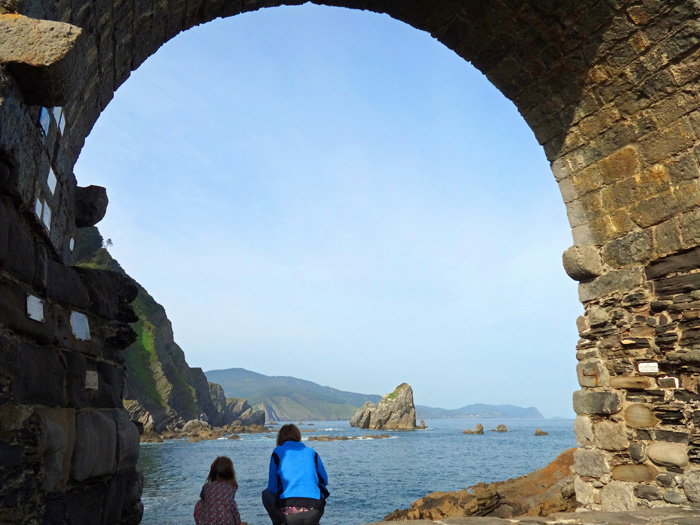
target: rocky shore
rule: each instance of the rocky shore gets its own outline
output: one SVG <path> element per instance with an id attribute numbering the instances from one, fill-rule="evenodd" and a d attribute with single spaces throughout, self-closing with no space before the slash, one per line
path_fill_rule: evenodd
<path id="1" fill-rule="evenodd" d="M 195 442 L 219 439 L 225 437 L 229 439 L 238 439 L 238 434 L 245 433 L 269 433 L 273 431 L 266 426 L 257 424 L 245 425 L 236 422 L 222 427 L 213 426 L 206 421 L 200 419 L 196 420 L 190 420 L 181 427 L 175 427 L 158 432 L 152 428 L 145 430 L 141 436 L 141 443 L 156 443 L 176 439 L 186 439 L 191 442 Z"/>
<path id="2" fill-rule="evenodd" d="M 338 441 L 360 440 L 367 439 L 383 439 L 390 438 L 389 434 L 367 434 L 369 435 L 347 437 L 349 436 L 312 436 L 308 438 L 308 441 L 317 441 L 321 442 Z"/>
<path id="3" fill-rule="evenodd" d="M 517 516 L 546 516 L 553 513 L 574 511 L 577 507 L 575 498 L 573 469 L 575 449 L 569 449 L 558 456 L 552 463 L 525 476 L 487 484 L 481 483 L 456 492 L 434 492 L 414 502 L 409 509 L 397 510 L 384 517 L 384 521 L 430 520 L 443 522 L 444 518 L 485 517 L 510 518 Z"/>

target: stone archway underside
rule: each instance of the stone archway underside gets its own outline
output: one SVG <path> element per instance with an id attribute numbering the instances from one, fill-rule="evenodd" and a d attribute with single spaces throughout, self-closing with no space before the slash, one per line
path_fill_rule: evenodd
<path id="1" fill-rule="evenodd" d="M 578 293 L 587 313 L 579 319 L 578 376 L 582 389 L 575 393 L 577 497 L 589 509 L 617 510 L 700 501 L 700 95 L 700 4 L 681 0 L 350 0 L 323 4 L 385 13 L 432 35 L 481 70 L 502 93 L 513 101 L 543 146 L 566 204 L 575 244 L 563 254 L 565 269 L 580 284 Z M 254 0 L 6 0 L 0 6 L 0 473 L 1 480 L 0 521 L 62 523 L 139 522 L 140 492 L 136 463 L 139 437 L 120 404 L 125 366 L 120 353 L 132 340 L 134 287 L 114 273 L 72 268 L 76 227 L 97 223 L 106 211 L 106 198 L 102 188 L 78 188 L 72 169 L 87 135 L 119 85 L 168 39 L 195 25 L 263 7 L 303 3 Z"/>

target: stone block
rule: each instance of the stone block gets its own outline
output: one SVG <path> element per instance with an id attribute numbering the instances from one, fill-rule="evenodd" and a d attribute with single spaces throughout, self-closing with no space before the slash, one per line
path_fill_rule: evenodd
<path id="1" fill-rule="evenodd" d="M 65 404 L 64 382 L 66 373 L 58 352 L 49 347 L 40 347 L 20 342 L 18 349 L 19 365 L 19 374 L 12 386 L 12 394 L 14 399 L 20 403 L 50 406 L 61 406 Z"/>
<path id="2" fill-rule="evenodd" d="M 16 467 L 22 464 L 24 453 L 24 448 L 20 445 L 9 445 L 2 441 L 0 441 L 0 468 L 4 469 L 10 467 Z"/>
<path id="3" fill-rule="evenodd" d="M 700 503 L 700 468 L 689 468 L 684 473 L 682 479 L 682 485 L 687 498 L 694 503 Z"/>
<path id="4" fill-rule="evenodd" d="M 579 284 L 579 298 L 582 303 L 586 303 L 592 300 L 599 299 L 617 292 L 627 292 L 642 285 L 644 276 L 642 268 L 631 268 L 626 269 L 610 271 L 591 281 Z"/>
<path id="5" fill-rule="evenodd" d="M 100 411 L 88 409 L 77 413 L 76 420 L 76 442 L 72 460 L 71 478 L 77 481 L 83 481 L 89 478 L 111 474 L 116 472 L 117 436 L 117 426 L 111 411 Z"/>
<path id="6" fill-rule="evenodd" d="M 128 483 L 130 481 L 129 476 L 125 473 L 121 473 L 112 479 L 108 486 L 105 502 L 105 506 L 103 510 L 103 522 L 111 524 L 114 523 L 122 523 L 123 511 L 125 499 L 129 490 Z"/>
<path id="7" fill-rule="evenodd" d="M 600 491 L 592 485 L 593 483 L 584 481 L 577 476 L 574 480 L 574 487 L 576 495 L 576 500 L 582 505 L 586 507 L 600 503 Z"/>
<path id="8" fill-rule="evenodd" d="M 28 228 L 20 219 L 14 210 L 8 206 L 6 217 L 8 221 L 7 228 L 7 240 L 8 250 L 4 257 L 3 263 L 7 269 L 23 281 L 28 282 L 32 282 L 35 269 L 35 257 L 33 240 L 30 232 Z"/>
<path id="9" fill-rule="evenodd" d="M 618 451 L 625 450 L 630 446 L 627 437 L 626 425 L 623 423 L 617 423 L 610 421 L 602 421 L 596 425 L 595 430 L 596 443 L 599 448 L 611 451 Z"/>
<path id="10" fill-rule="evenodd" d="M 105 523 L 102 519 L 102 512 L 105 505 L 106 497 L 109 491 L 109 486 L 105 483 L 99 484 L 87 487 L 82 490 L 67 492 L 65 498 L 65 523 L 76 524 L 92 524 Z"/>
<path id="11" fill-rule="evenodd" d="M 677 490 L 670 490 L 665 492 L 663 496 L 664 501 L 676 505 L 682 505 L 688 503 L 688 499 L 684 494 Z"/>
<path id="12" fill-rule="evenodd" d="M 84 227 L 93 226 L 103 219 L 108 205 L 106 189 L 99 186 L 89 186 L 87 187 L 77 187 L 75 195 L 75 223 L 77 227 Z"/>
<path id="13" fill-rule="evenodd" d="M 700 261 L 700 248 L 696 248 L 683 253 L 664 257 L 649 264 L 645 271 L 647 278 L 653 280 L 661 278 L 674 273 L 685 273 L 698 268 Z"/>
<path id="14" fill-rule="evenodd" d="M 566 273 L 574 280 L 581 281 L 594 278 L 601 275 L 604 271 L 601 258 L 600 251 L 594 246 L 577 246 L 575 245 L 567 249 L 563 255 L 563 263 Z"/>
<path id="15" fill-rule="evenodd" d="M 603 488 L 601 492 L 601 509 L 606 512 L 631 511 L 637 508 L 636 499 L 634 495 L 634 484 L 621 481 L 611 481 L 608 485 Z"/>
<path id="16" fill-rule="evenodd" d="M 60 303 L 77 309 L 86 310 L 89 306 L 89 301 L 87 292 L 81 281 L 79 274 L 74 270 L 62 264 L 49 260 L 47 263 L 47 295 Z"/>
<path id="17" fill-rule="evenodd" d="M 618 268 L 634 264 L 644 263 L 652 257 L 653 251 L 653 245 L 652 232 L 649 230 L 638 232 L 634 232 L 606 244 L 603 249 L 603 259 L 605 263 L 614 268 Z"/>
<path id="18" fill-rule="evenodd" d="M 575 412 L 580 415 L 595 414 L 600 414 L 607 415 L 616 413 L 620 411 L 622 407 L 622 400 L 619 393 L 615 392 L 593 392 L 580 390 L 573 393 L 573 403 Z"/>
<path id="19" fill-rule="evenodd" d="M 123 389 L 125 378 L 125 370 L 107 362 L 99 361 L 96 364 L 99 381 L 99 386 L 94 406 L 109 408 L 119 408 L 123 406 L 122 399 Z"/>
<path id="20" fill-rule="evenodd" d="M 662 255 L 679 251 L 682 247 L 680 224 L 679 220 L 677 218 L 673 218 L 662 223 L 654 227 L 653 231 L 655 247 L 657 253 Z"/>
<path id="21" fill-rule="evenodd" d="M 582 476 L 587 476 L 599 478 L 611 472 L 610 466 L 608 462 L 608 455 L 604 452 L 599 450 L 577 449 L 574 453 L 574 470 L 577 475 Z"/>
<path id="22" fill-rule="evenodd" d="M 625 465 L 618 465 L 612 469 L 612 480 L 637 483 L 649 483 L 655 480 L 658 472 L 653 466 L 636 464 L 627 464 Z"/>
<path id="23" fill-rule="evenodd" d="M 686 294 L 700 289 L 700 273 L 693 273 L 691 274 L 679 275 L 660 279 L 653 281 L 654 285 L 654 290 L 657 295 L 669 295 Z"/>
<path id="24" fill-rule="evenodd" d="M 594 440 L 593 425 L 590 417 L 586 416 L 578 415 L 575 420 L 574 425 L 574 429 L 577 445 L 581 448 L 592 445 Z"/>
<path id="25" fill-rule="evenodd" d="M 43 462 L 45 469 L 45 477 L 42 489 L 48 492 L 59 491 L 65 488 L 70 476 L 72 454 L 75 444 L 75 413 L 74 409 L 58 408 L 42 408 L 37 408 L 40 424 Z"/>
<path id="26" fill-rule="evenodd" d="M 119 409 L 115 411 L 115 419 L 117 423 L 118 438 L 117 443 L 118 471 L 122 472 L 125 470 L 135 468 L 139 457 L 140 434 L 135 424 L 130 420 L 129 415 L 124 409 Z"/>
<path id="27" fill-rule="evenodd" d="M 675 467 L 683 467 L 687 465 L 689 461 L 686 445 L 678 443 L 656 442 L 651 444 L 647 448 L 647 454 L 650 460 L 659 465 Z"/>
<path id="28" fill-rule="evenodd" d="M 609 385 L 611 388 L 622 389 L 643 389 L 650 388 L 653 382 L 650 378 L 639 376 L 616 376 L 610 378 Z"/>
<path id="29" fill-rule="evenodd" d="M 583 387 L 590 387 L 607 386 L 609 377 L 609 374 L 604 364 L 601 360 L 588 360 L 578 363 L 576 368 L 579 384 Z"/>
<path id="30" fill-rule="evenodd" d="M 629 427 L 638 429 L 651 428 L 658 424 L 658 420 L 649 406 L 644 404 L 636 403 L 628 406 L 625 410 L 624 414 L 626 423 Z"/>
<path id="31" fill-rule="evenodd" d="M 69 24 L 44 20 L 38 20 L 23 16 L 5 14 L 0 16 L 0 33 L 4 34 L 0 46 L 0 64 L 6 64 L 15 77 L 26 100 L 28 105 L 42 105 L 46 107 L 60 106 L 78 90 L 82 76 L 84 57 L 79 43 L 82 31 L 78 28 Z"/>
<path id="32" fill-rule="evenodd" d="M 646 461 L 647 458 L 646 453 L 646 446 L 643 442 L 638 441 L 631 443 L 629 449 L 630 456 L 634 462 L 640 463 Z"/>
<path id="33" fill-rule="evenodd" d="M 662 499 L 662 495 L 661 491 L 658 487 L 649 485 L 637 485 L 634 489 L 634 494 L 637 498 L 644 499 L 650 501 L 654 501 Z"/>

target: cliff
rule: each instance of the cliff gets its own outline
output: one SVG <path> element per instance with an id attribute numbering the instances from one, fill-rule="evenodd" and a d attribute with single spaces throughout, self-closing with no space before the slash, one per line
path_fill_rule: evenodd
<path id="1" fill-rule="evenodd" d="M 205 419 L 214 426 L 221 426 L 232 423 L 242 417 L 246 420 L 260 424 L 264 423 L 264 414 L 253 410 L 243 399 L 226 399 L 223 389 L 218 385 L 210 383 L 201 369 L 191 367 L 187 364 L 184 353 L 174 340 L 172 325 L 163 307 L 137 282 L 133 281 L 138 290 L 137 298 L 132 304 L 137 318 L 132 326 L 137 335 L 137 340 L 123 352 L 127 370 L 124 396 L 124 405 L 133 420 L 141 423 L 147 429 L 158 432 L 179 427 L 189 420 Z M 108 269 L 127 274 L 103 246 L 103 240 L 96 227 L 80 229 L 81 239 L 78 266 Z"/>
<path id="2" fill-rule="evenodd" d="M 414 502 L 410 508 L 395 511 L 385 517 L 384 521 L 426 520 L 441 521 L 447 518 L 470 517 L 487 517 L 510 518 L 518 516 L 545 516 L 557 512 L 570 512 L 575 510 L 577 506 L 574 493 L 573 458 L 573 447 L 559 455 L 552 463 L 525 476 L 487 484 L 481 483 L 457 492 L 434 492 Z"/>
<path id="3" fill-rule="evenodd" d="M 350 425 L 364 429 L 387 430 L 412 430 L 416 428 L 416 413 L 413 398 L 412 388 L 404 382 L 396 388 L 393 392 L 382 397 L 378 405 L 368 401 L 354 414 L 350 421 Z"/>

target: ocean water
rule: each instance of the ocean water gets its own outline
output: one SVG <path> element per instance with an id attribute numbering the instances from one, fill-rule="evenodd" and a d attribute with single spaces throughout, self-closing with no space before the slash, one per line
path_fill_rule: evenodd
<path id="1" fill-rule="evenodd" d="M 315 422 L 301 425 L 303 441 L 319 453 L 329 475 L 329 498 L 321 525 L 357 525 L 378 521 L 397 508 L 406 508 L 415 500 L 434 491 L 460 490 L 476 483 L 497 481 L 526 474 L 549 463 L 561 452 L 575 445 L 572 420 L 484 420 L 485 435 L 463 435 L 462 430 L 475 428 L 476 420 L 427 420 L 428 431 L 390 432 L 390 438 L 324 442 L 306 442 L 310 435 L 357 436 L 378 432 L 350 428 L 348 422 Z M 195 443 L 177 440 L 156 444 L 142 444 L 139 466 L 145 477 L 143 497 L 145 524 L 168 524 L 193 523 L 192 512 L 212 461 L 219 455 L 229 456 L 234 462 L 239 488 L 236 499 L 242 519 L 250 525 L 266 525 L 270 522 L 260 500 L 260 493 L 266 487 L 269 458 L 275 445 L 274 434 L 241 435 L 240 441 L 225 439 Z M 510 431 L 506 433 L 490 432 L 500 423 L 506 424 Z M 548 436 L 537 437 L 533 434 L 537 426 L 548 432 Z"/>

